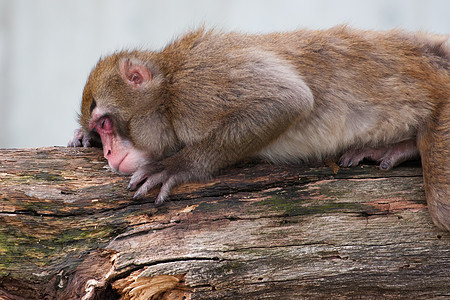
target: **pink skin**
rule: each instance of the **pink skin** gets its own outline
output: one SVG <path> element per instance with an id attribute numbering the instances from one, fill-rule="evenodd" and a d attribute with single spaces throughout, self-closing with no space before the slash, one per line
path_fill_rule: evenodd
<path id="1" fill-rule="evenodd" d="M 358 165 L 364 158 L 366 158 L 380 163 L 380 169 L 384 170 L 388 170 L 401 163 L 411 159 L 415 159 L 420 157 L 418 148 L 417 148 L 415 140 L 407 140 L 399 143 L 377 148 L 350 149 L 342 155 L 339 164 L 342 167 L 349 167 Z"/>
<path id="2" fill-rule="evenodd" d="M 143 198 L 148 191 L 159 184 L 162 184 L 160 192 L 155 202 L 156 205 L 161 205 L 168 196 L 170 189 L 179 181 L 177 176 L 169 174 L 161 163 L 150 161 L 148 152 L 136 149 L 132 142 L 123 138 L 117 134 L 115 127 L 114 120 L 109 114 L 108 110 L 100 106 L 95 107 L 92 111 L 90 117 L 89 128 L 76 130 L 71 140 L 69 141 L 68 146 L 73 147 L 87 147 L 99 145 L 99 141 L 95 132 L 99 134 L 103 148 L 104 156 L 108 161 L 109 165 L 113 170 L 125 175 L 133 174 L 129 183 L 128 189 L 136 191 L 134 198 Z M 151 72 L 143 65 L 130 60 L 123 60 L 120 69 L 120 73 L 125 82 L 135 89 L 140 89 L 146 84 L 150 82 L 152 78 Z"/>
<path id="3" fill-rule="evenodd" d="M 90 130 L 96 129 L 101 138 L 104 155 L 112 169 L 126 175 L 134 173 L 138 168 L 148 162 L 148 156 L 146 152 L 136 149 L 131 142 L 120 137 L 115 131 L 113 121 L 102 108 L 96 107 L 91 114 L 91 121 L 89 125 Z M 129 60 L 125 60 L 120 67 L 120 73 L 126 82 L 136 89 L 141 88 L 143 84 L 150 82 L 152 75 L 150 71 L 143 65 L 135 64 Z M 79 140 L 83 137 L 82 132 L 75 133 L 75 137 L 68 143 L 76 146 L 80 144 Z M 85 144 L 83 140 L 83 145 Z"/>
<path id="4" fill-rule="evenodd" d="M 139 166 L 143 164 L 147 161 L 147 157 L 146 153 L 135 148 L 132 143 L 119 137 L 114 130 L 114 127 L 111 118 L 103 114 L 97 107 L 92 113 L 92 120 L 90 124 L 90 129 L 96 129 L 100 136 L 102 141 L 104 156 L 108 161 L 109 165 L 113 170 L 123 174 L 131 174 L 135 172 Z"/>

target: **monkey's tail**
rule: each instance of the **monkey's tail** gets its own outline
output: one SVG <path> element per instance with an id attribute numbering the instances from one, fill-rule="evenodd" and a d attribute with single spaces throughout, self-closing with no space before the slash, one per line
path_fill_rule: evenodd
<path id="1" fill-rule="evenodd" d="M 434 223 L 441 228 L 450 231 L 450 98 L 443 100 L 436 109 L 434 114 L 423 132 L 419 134 L 418 145 L 421 155 L 426 196 L 429 212 Z"/>

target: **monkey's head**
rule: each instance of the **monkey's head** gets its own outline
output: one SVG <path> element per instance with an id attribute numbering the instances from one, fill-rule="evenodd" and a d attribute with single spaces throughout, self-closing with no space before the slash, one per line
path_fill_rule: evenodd
<path id="1" fill-rule="evenodd" d="M 156 64 L 154 54 L 135 51 L 118 53 L 100 60 L 90 75 L 84 89 L 79 122 L 85 134 L 100 137 L 105 157 L 108 161 L 111 168 L 124 174 L 131 174 L 141 165 L 162 159 L 172 151 L 177 143 L 172 126 L 167 117 L 170 107 L 165 98 L 164 88 L 165 78 Z"/>

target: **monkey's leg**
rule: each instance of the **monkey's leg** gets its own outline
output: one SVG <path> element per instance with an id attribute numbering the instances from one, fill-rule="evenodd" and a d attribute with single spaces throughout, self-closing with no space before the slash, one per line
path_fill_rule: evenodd
<path id="1" fill-rule="evenodd" d="M 435 114 L 427 125 L 424 131 L 419 134 L 418 145 L 421 154 L 426 197 L 429 211 L 433 221 L 438 227 L 450 231 L 450 100 L 443 100 L 442 105 L 437 109 Z"/>
<path id="2" fill-rule="evenodd" d="M 380 169 L 388 170 L 399 164 L 408 160 L 414 159 L 419 157 L 419 151 L 416 145 L 416 140 L 408 140 L 403 142 L 382 147 L 374 148 L 352 149 L 349 150 L 342 155 L 339 161 L 339 165 L 342 167 L 349 167 L 358 165 L 362 160 L 366 158 L 380 163 Z"/>

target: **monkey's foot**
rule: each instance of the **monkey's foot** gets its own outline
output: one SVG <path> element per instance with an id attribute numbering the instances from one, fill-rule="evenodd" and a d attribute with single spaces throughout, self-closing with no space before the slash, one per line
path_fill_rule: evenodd
<path id="1" fill-rule="evenodd" d="M 408 160 L 418 158 L 419 156 L 419 152 L 415 140 L 408 140 L 400 143 L 389 145 L 383 147 L 373 148 L 351 149 L 344 153 L 341 157 L 338 164 L 342 167 L 350 167 L 358 165 L 363 159 L 367 159 L 381 163 L 379 164 L 381 170 L 388 170 L 399 164 Z"/>

